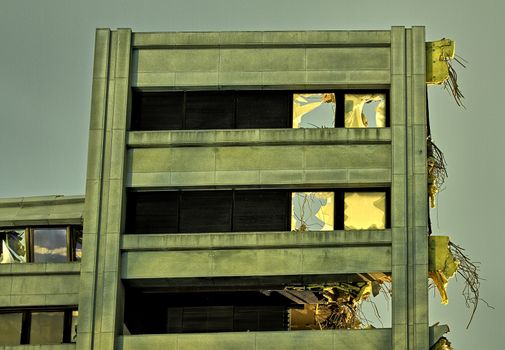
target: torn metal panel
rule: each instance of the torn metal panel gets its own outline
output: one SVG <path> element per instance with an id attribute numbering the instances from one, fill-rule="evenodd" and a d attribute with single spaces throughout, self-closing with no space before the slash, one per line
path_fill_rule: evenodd
<path id="1" fill-rule="evenodd" d="M 335 197 L 334 192 L 292 192 L 291 230 L 296 231 L 328 231 L 334 229 L 334 205 Z"/>
<path id="2" fill-rule="evenodd" d="M 445 80 L 449 78 L 449 67 L 447 61 L 455 58 L 455 42 L 449 39 L 442 39 L 440 40 L 426 43 L 426 82 L 429 84 L 442 84 Z"/>
<path id="3" fill-rule="evenodd" d="M 433 281 L 439 292 L 441 297 L 441 304 L 448 304 L 448 298 L 446 290 L 449 278 L 451 278 L 456 272 L 460 263 L 452 254 L 449 249 L 449 236 L 429 236 L 429 276 Z"/>
<path id="4" fill-rule="evenodd" d="M 385 112 L 386 108 L 386 99 L 385 94 L 345 94 L 345 117 L 344 126 L 347 128 L 386 127 L 386 122 Z"/>
<path id="5" fill-rule="evenodd" d="M 25 263 L 27 258 L 26 239 L 25 230 L 11 230 L 7 231 L 0 231 L 0 240 L 1 244 L 0 251 L 0 263 Z"/>
<path id="6" fill-rule="evenodd" d="M 386 223 L 386 192 L 346 192 L 344 196 L 344 230 L 384 229 L 385 229 Z"/>
<path id="7" fill-rule="evenodd" d="M 309 93 L 305 94 L 293 94 L 293 128 L 333 128 L 335 124 L 336 98 L 334 93 Z"/>

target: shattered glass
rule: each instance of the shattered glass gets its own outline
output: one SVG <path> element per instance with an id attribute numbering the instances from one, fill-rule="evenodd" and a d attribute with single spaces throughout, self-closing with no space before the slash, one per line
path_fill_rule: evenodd
<path id="1" fill-rule="evenodd" d="M 344 230 L 385 229 L 386 193 L 384 192 L 346 192 L 344 196 Z"/>
<path id="2" fill-rule="evenodd" d="M 67 262 L 67 228 L 39 228 L 33 230 L 34 250 L 34 262 Z"/>
<path id="3" fill-rule="evenodd" d="M 305 94 L 293 94 L 293 128 L 331 128 L 335 127 L 335 121 L 336 99 L 334 93 L 309 93 Z"/>
<path id="4" fill-rule="evenodd" d="M 22 313 L 7 313 L 3 314 L 0 314 L 0 345 L 19 345 L 21 340 L 22 321 L 23 315 Z"/>
<path id="5" fill-rule="evenodd" d="M 292 199 L 291 231 L 328 231 L 334 229 L 334 208 L 335 196 L 333 192 L 292 192 Z"/>
<path id="6" fill-rule="evenodd" d="M 25 230 L 10 230 L 8 231 L 0 231 L 0 263 L 26 263 L 26 245 Z"/>
<path id="7" fill-rule="evenodd" d="M 386 126 L 386 119 L 385 115 L 386 103 L 386 98 L 385 94 L 345 94 L 345 119 L 344 126 L 347 128 L 361 128 L 372 127 L 381 128 Z"/>
<path id="8" fill-rule="evenodd" d="M 32 312 L 31 317 L 30 344 L 61 344 L 63 340 L 64 316 L 64 312 Z"/>
<path id="9" fill-rule="evenodd" d="M 72 313 L 71 323 L 70 338 L 70 342 L 75 344 L 77 337 L 78 321 L 79 313 L 77 310 L 73 310 Z"/>

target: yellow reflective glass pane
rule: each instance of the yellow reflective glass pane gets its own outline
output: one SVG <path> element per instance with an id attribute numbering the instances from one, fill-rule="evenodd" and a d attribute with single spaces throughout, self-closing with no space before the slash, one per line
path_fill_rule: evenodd
<path id="1" fill-rule="evenodd" d="M 22 263 L 26 262 L 26 245 L 25 230 L 10 230 L 8 231 L 0 231 L 0 263 Z"/>
<path id="2" fill-rule="evenodd" d="M 6 313 L 4 314 L 0 314 L 0 346 L 5 345 L 19 345 L 21 341 L 22 320 L 23 314 L 21 313 Z"/>
<path id="3" fill-rule="evenodd" d="M 293 128 L 333 128 L 335 125 L 335 119 L 336 101 L 334 93 L 309 93 L 305 94 L 293 94 Z"/>
<path id="4" fill-rule="evenodd" d="M 30 340 L 30 344 L 61 344 L 63 340 L 64 314 L 63 312 L 32 312 L 31 319 Z"/>
<path id="5" fill-rule="evenodd" d="M 385 94 L 345 94 L 345 117 L 344 126 L 347 128 L 386 127 L 386 112 L 385 114 L 386 106 L 386 99 Z"/>
<path id="6" fill-rule="evenodd" d="M 380 229 L 385 229 L 386 196 L 385 192 L 346 192 L 344 196 L 344 229 L 349 230 Z"/>
<path id="7" fill-rule="evenodd" d="M 328 231 L 334 229 L 334 192 L 292 192 L 292 199 L 291 230 L 298 231 Z"/>

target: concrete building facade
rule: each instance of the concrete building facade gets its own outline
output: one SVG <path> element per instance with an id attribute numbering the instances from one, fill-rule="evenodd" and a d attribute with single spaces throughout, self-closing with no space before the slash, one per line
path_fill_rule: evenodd
<path id="1" fill-rule="evenodd" d="M 0 264 L 0 319 L 8 320 L 10 331 L 21 333 L 20 344 L 37 338 L 34 328 L 40 313 L 60 313 L 64 344 L 38 345 L 37 349 L 248 349 L 285 349 L 292 348 L 361 349 L 428 349 L 445 327 L 428 327 L 428 208 L 426 162 L 427 131 L 425 34 L 423 27 L 396 27 L 379 31 L 148 33 L 134 33 L 129 29 L 98 29 L 96 35 L 86 189 L 85 197 L 52 197 L 3 200 L 0 204 L 0 227 L 5 236 L 14 229 L 25 232 L 27 264 Z M 272 290 L 354 280 L 356 276 L 378 273 L 392 277 L 391 328 L 292 331 L 284 317 L 292 317 L 281 300 L 269 300 L 267 309 L 240 309 L 243 298 L 262 300 Z M 67 261 L 37 260 L 36 229 L 66 228 Z M 350 223 L 359 210 L 353 208 L 352 196 L 362 199 L 370 195 L 380 218 L 362 227 Z M 352 96 L 367 96 L 370 104 L 380 94 L 381 119 L 369 120 L 352 114 Z M 334 120 L 317 126 L 319 116 L 301 125 L 314 95 L 333 108 Z M 294 203 L 300 194 L 324 199 L 315 210 L 320 221 L 305 222 Z M 213 330 L 213 319 L 226 299 L 233 308 L 231 315 L 214 322 L 232 322 L 230 328 Z M 192 311 L 198 320 L 207 315 L 206 327 L 183 322 Z M 32 345 L 15 345 L 17 335 L 9 346 L 0 344 L 0 349 L 32 349 Z M 266 320 L 241 328 L 237 324 L 251 321 L 251 313 Z M 325 209 L 332 219 L 321 219 Z"/>

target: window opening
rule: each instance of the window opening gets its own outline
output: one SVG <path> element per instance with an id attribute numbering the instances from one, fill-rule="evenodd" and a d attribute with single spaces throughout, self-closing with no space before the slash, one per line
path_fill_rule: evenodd
<path id="1" fill-rule="evenodd" d="M 373 127 L 382 128 L 386 126 L 386 94 L 345 94 L 345 120 L 344 124 L 346 128 L 360 128 Z"/>
<path id="2" fill-rule="evenodd" d="M 336 98 L 335 93 L 325 92 L 327 93 L 313 93 L 293 94 L 293 128 L 332 128 L 335 126 L 336 104 Z"/>
<path id="3" fill-rule="evenodd" d="M 292 207 L 291 230 L 296 231 L 325 231 L 334 230 L 334 210 L 335 196 L 334 192 L 292 192 Z"/>
<path id="4" fill-rule="evenodd" d="M 33 241 L 34 251 L 33 262 L 66 262 L 68 253 L 67 250 L 67 228 L 34 228 L 33 231 Z"/>
<path id="5" fill-rule="evenodd" d="M 26 245 L 26 239 L 25 230 L 10 230 L 6 231 L 0 231 L 0 263 L 25 263 L 27 254 Z"/>
<path id="6" fill-rule="evenodd" d="M 23 313 L 6 313 L 4 314 L 0 313 L 0 345 L 19 345 L 21 339 L 22 327 Z"/>
<path id="7" fill-rule="evenodd" d="M 344 229 L 347 230 L 385 229 L 386 225 L 386 192 L 346 192 L 344 195 Z"/>

